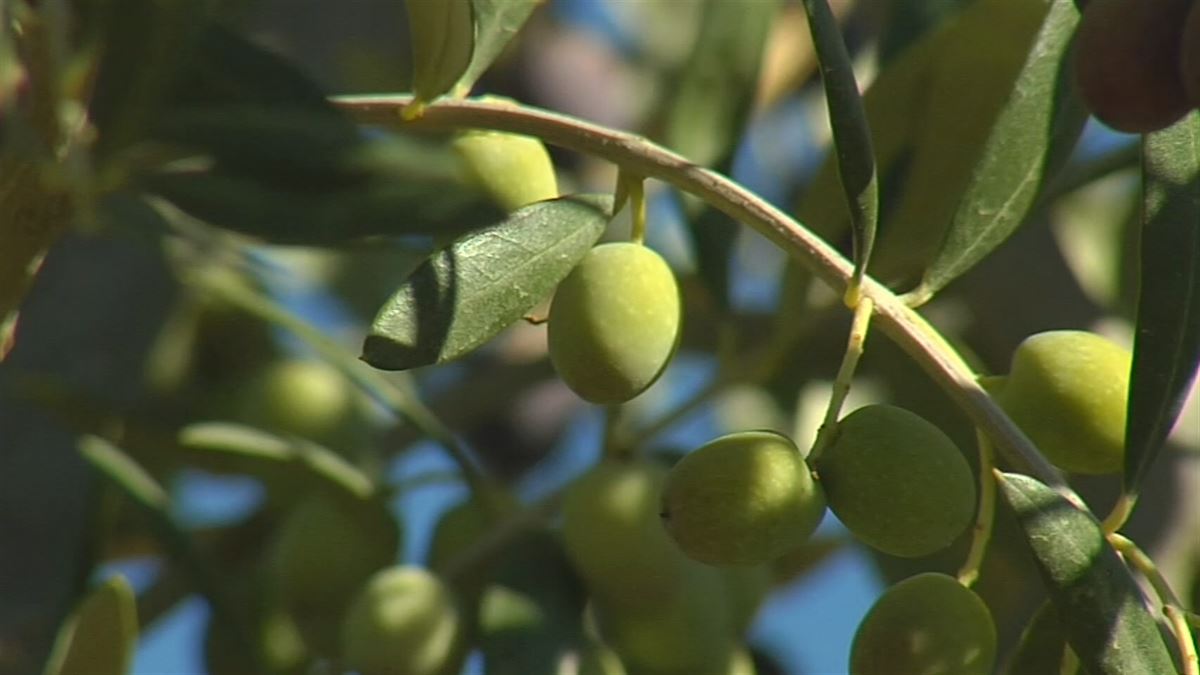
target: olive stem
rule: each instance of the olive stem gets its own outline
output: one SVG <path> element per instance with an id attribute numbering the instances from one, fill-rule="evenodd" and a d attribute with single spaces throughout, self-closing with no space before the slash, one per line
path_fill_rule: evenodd
<path id="1" fill-rule="evenodd" d="M 993 452 L 990 441 L 984 433 L 977 429 L 976 433 L 979 459 L 979 500 L 970 548 L 966 559 L 958 574 L 959 582 L 969 588 L 977 581 L 989 541 L 993 530 L 996 498 L 996 483 L 993 475 L 994 463 Z"/>
<path id="2" fill-rule="evenodd" d="M 286 329 L 301 339 L 344 376 L 399 417 L 408 420 L 426 435 L 441 444 L 458 466 L 473 494 L 478 493 L 482 480 L 482 474 L 465 449 L 442 422 L 418 397 L 408 381 L 396 381 L 371 368 L 306 321 L 267 297 L 253 291 L 243 283 L 224 276 L 198 273 L 190 275 L 190 281 L 197 287 L 264 321 Z"/>
<path id="3" fill-rule="evenodd" d="M 832 439 L 843 404 L 850 391 L 854 374 L 863 352 L 873 312 L 874 301 L 869 297 L 862 297 L 854 309 L 854 314 L 849 333 L 847 346 L 833 386 L 830 398 L 822 424 L 818 430 L 817 437 L 807 457 L 809 464 L 814 466 Z"/>
<path id="4" fill-rule="evenodd" d="M 1137 494 L 1129 493 L 1122 493 L 1110 512 L 1103 521 L 1102 525 L 1105 532 L 1110 534 L 1119 531 L 1124 525 L 1134 509 L 1138 498 Z"/>
<path id="5" fill-rule="evenodd" d="M 640 245 L 644 243 L 646 230 L 646 217 L 647 211 L 644 180 L 640 178 L 631 178 L 628 185 L 631 214 L 631 241 Z"/>
<path id="6" fill-rule="evenodd" d="M 565 115 L 517 104 L 503 104 L 472 100 L 444 100 L 430 105 L 421 119 L 406 123 L 398 113 L 413 97 L 401 94 L 335 97 L 331 100 L 363 123 L 386 125 L 395 128 L 436 131 L 468 127 L 487 128 L 540 137 L 544 142 L 601 157 L 637 174 L 662 180 L 679 189 L 698 196 L 734 219 L 755 229 L 798 260 L 832 289 L 844 293 L 852 276 L 852 264 L 834 248 L 778 208 L 723 175 L 700 166 L 638 135 L 611 129 Z M 930 324 L 886 287 L 867 275 L 863 281 L 863 296 L 873 300 L 880 328 L 924 370 L 977 426 L 985 429 L 1007 462 L 1055 489 L 1072 503 L 1083 504 L 1061 475 L 976 381 L 976 375 L 961 356 Z"/>
<path id="7" fill-rule="evenodd" d="M 1122 556 L 1125 560 L 1142 574 L 1151 585 L 1163 606 L 1162 610 L 1175 635 L 1183 667 L 1183 675 L 1200 675 L 1200 657 L 1198 657 L 1194 640 L 1188 625 L 1187 617 L 1178 598 L 1151 558 L 1144 553 L 1133 541 L 1116 532 L 1107 534 L 1108 541 Z"/>

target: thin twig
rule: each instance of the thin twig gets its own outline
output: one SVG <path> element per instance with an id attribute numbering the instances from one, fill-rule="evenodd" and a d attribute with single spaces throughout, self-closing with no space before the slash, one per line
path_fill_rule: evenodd
<path id="1" fill-rule="evenodd" d="M 993 473 L 994 463 L 991 445 L 987 436 L 976 430 L 979 461 L 979 500 L 975 522 L 972 532 L 972 540 L 968 554 L 958 574 L 959 582 L 969 588 L 977 581 L 989 541 L 991 537 L 994 521 L 996 497 L 996 485 Z"/>
<path id="2" fill-rule="evenodd" d="M 1109 533 L 1106 538 L 1130 565 L 1132 565 L 1150 583 L 1162 606 L 1162 610 L 1175 635 L 1183 668 L 1182 675 L 1200 675 L 1200 658 L 1197 654 L 1196 645 L 1188 625 L 1186 614 L 1180 601 L 1151 558 L 1142 551 L 1133 541 L 1118 533 Z"/>

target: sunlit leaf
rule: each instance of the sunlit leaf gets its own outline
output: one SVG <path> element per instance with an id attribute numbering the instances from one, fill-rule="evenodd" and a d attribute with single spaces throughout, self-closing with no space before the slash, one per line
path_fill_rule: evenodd
<path id="1" fill-rule="evenodd" d="M 136 602 L 134 591 L 124 577 L 118 575 L 107 579 L 89 592 L 61 628 L 44 675 L 125 675 L 130 672 L 138 635 Z"/>
<path id="2" fill-rule="evenodd" d="M 1143 192 L 1140 284 L 1127 425 L 1124 482 L 1126 492 L 1136 493 L 1178 417 L 1200 362 L 1200 114 L 1193 113 L 1172 127 L 1146 136 L 1143 148 Z"/>
<path id="3" fill-rule="evenodd" d="M 455 87 L 455 93 L 466 96 L 477 81 L 492 64 L 525 23 L 534 9 L 545 0 L 472 0 L 475 22 L 475 44 L 469 65 Z"/>
<path id="4" fill-rule="evenodd" d="M 937 59 L 932 67 L 929 93 L 922 108 L 915 111 L 918 126 L 900 195 L 892 208 L 884 211 L 872 266 L 874 276 L 890 283 L 916 283 L 934 256 L 966 190 L 1002 109 L 1008 100 L 1049 7 L 1043 0 L 977 0 L 948 22 Z M 885 193 L 896 186 L 882 185 Z"/>
<path id="5" fill-rule="evenodd" d="M 517 211 L 499 223 L 469 235 L 437 253 L 419 267 L 380 310 L 365 341 L 362 358 L 374 367 L 390 370 L 401 370 L 452 360 L 469 353 L 522 316 L 547 297 L 602 234 L 610 216 L 606 198 L 566 197 L 533 204 Z"/>
<path id="6" fill-rule="evenodd" d="M 1018 474 L 998 474 L 1001 495 L 1015 514 L 1052 600 L 1063 622 L 1068 642 L 1079 657 L 1085 671 L 1097 675 L 1128 675 L 1134 673 L 1172 673 L 1174 666 L 1154 620 L 1147 611 L 1139 587 L 1124 564 L 1106 540 L 1100 525 L 1090 513 L 1075 506 L 1058 493 L 1033 478 Z"/>
<path id="7" fill-rule="evenodd" d="M 1056 0 L 1037 35 L 1009 96 L 992 127 L 938 252 L 926 272 L 918 294 L 933 294 L 978 262 L 1012 234 L 1025 218 L 1049 178 L 1061 168 L 1079 135 L 1087 118 L 1087 111 L 1074 93 L 1070 80 L 1069 46 L 1080 16 L 1074 0 Z"/>

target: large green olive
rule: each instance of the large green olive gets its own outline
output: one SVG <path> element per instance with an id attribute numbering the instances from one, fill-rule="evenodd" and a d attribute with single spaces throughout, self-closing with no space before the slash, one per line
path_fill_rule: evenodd
<path id="1" fill-rule="evenodd" d="M 562 380 L 581 397 L 593 403 L 612 404 L 624 402 L 636 396 L 657 381 L 677 347 L 681 321 L 680 294 L 674 275 L 665 261 L 651 249 L 634 243 L 608 243 L 593 248 L 557 289 L 549 312 L 548 343 L 552 363 Z"/>
<path id="2" fill-rule="evenodd" d="M 715 565 L 750 565 L 767 562 L 800 545 L 810 536 L 822 519 L 826 505 L 821 487 L 814 481 L 801 453 L 790 439 L 776 432 L 752 431 L 725 435 L 688 454 L 673 467 L 665 484 L 662 497 L 662 516 L 667 529 L 683 551 L 695 560 Z"/>
<path id="3" fill-rule="evenodd" d="M 538 138 L 494 131 L 472 130 L 458 134 L 452 144 L 460 157 L 471 180 L 480 186 L 504 209 L 512 211 L 531 203 L 559 197 L 554 168 L 550 157 L 544 145 Z"/>
<path id="4" fill-rule="evenodd" d="M 288 515 L 279 532 L 272 551 L 274 575 L 281 597 L 288 607 L 306 613 L 336 613 L 346 606 L 353 595 L 372 573 L 394 562 L 398 552 L 400 538 L 399 528 L 382 503 L 375 501 L 360 501 L 317 494 L 303 500 Z"/>
<path id="5" fill-rule="evenodd" d="M 413 566 L 396 566 L 381 571 L 372 577 L 351 605 L 342 628 L 342 646 L 345 665 L 365 675 L 434 675 L 440 672 L 452 653 L 456 635 L 462 627 L 452 594 L 439 578 L 422 568 Z"/>
<path id="6" fill-rule="evenodd" d="M 700 565 L 686 557 L 670 539 L 659 519 L 659 495 L 667 473 L 665 467 L 643 460 L 627 462 L 605 459 L 590 469 L 567 489 L 564 497 L 562 530 L 564 545 L 570 560 L 595 598 L 615 607 L 641 609 L 660 606 L 679 592 L 682 571 Z"/>
<path id="7" fill-rule="evenodd" d="M 1084 9 L 1077 31 L 1074 59 L 1075 74 L 1081 96 L 1098 119 L 1115 129 L 1133 133 L 1144 133 L 1164 128 L 1182 117 L 1190 108 L 1184 89 L 1180 72 L 1180 52 L 1181 30 L 1190 0 L 1091 0 Z"/>
<path id="8" fill-rule="evenodd" d="M 851 647 L 850 670 L 853 675 L 985 675 L 991 674 L 996 652 L 996 631 L 989 609 L 976 594 L 949 576 L 938 573 L 923 573 L 904 580 L 886 590 L 869 611 L 857 630 Z"/>
<path id="9" fill-rule="evenodd" d="M 1002 407 L 1053 463 L 1070 472 L 1096 474 L 1118 472 L 1122 466 L 1131 355 L 1127 350 L 1098 335 L 1079 331 L 1051 331 L 1029 337 L 1017 347 L 1009 374 L 997 397 Z"/>
<path id="10" fill-rule="evenodd" d="M 818 460 L 816 468 L 831 510 L 857 538 L 878 550 L 901 557 L 919 557 L 948 546 L 970 524 L 975 508 L 976 490 L 971 469 L 954 443 L 939 429 L 913 412 L 889 405 L 871 405 L 856 410 L 838 423 L 835 438 Z"/>
<path id="11" fill-rule="evenodd" d="M 354 423 L 356 409 L 355 392 L 341 373 L 322 361 L 310 359 L 287 359 L 275 362 L 257 374 L 239 394 L 242 415 L 250 422 L 274 432 L 298 436 L 328 444 L 335 444 L 347 430 L 347 426 Z"/>

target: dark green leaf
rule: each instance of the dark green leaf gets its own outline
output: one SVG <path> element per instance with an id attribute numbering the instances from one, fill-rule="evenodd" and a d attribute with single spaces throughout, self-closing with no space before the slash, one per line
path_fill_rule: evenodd
<path id="1" fill-rule="evenodd" d="M 88 593 L 81 604 L 68 618 L 61 629 L 44 675 L 72 675 L 84 673 L 91 675 L 124 675 L 130 672 L 138 635 L 136 602 L 134 591 L 123 576 L 115 576 L 106 580 Z"/>
<path id="2" fill-rule="evenodd" d="M 543 0 L 472 0 L 475 20 L 475 46 L 469 65 L 455 87 L 457 93 L 466 95 L 483 74 L 492 64 L 524 24 L 532 12 Z"/>
<path id="3" fill-rule="evenodd" d="M 888 64 L 908 47 L 964 6 L 969 0 L 894 0 L 888 3 L 884 20 L 879 39 L 878 57 L 881 64 Z"/>
<path id="4" fill-rule="evenodd" d="M 699 36 L 688 62 L 679 78 L 679 84 L 669 104 L 664 135 L 665 143 L 697 164 L 711 166 L 722 161 L 729 155 L 739 139 L 752 104 L 764 47 L 770 26 L 780 4 L 778 0 L 769 0 L 746 3 L 708 0 L 705 5 Z"/>
<path id="5" fill-rule="evenodd" d="M 940 248 L 926 272 L 918 294 L 933 294 L 978 262 L 1012 234 L 1028 214 L 1040 192 L 1063 165 L 1082 130 L 1088 114 L 1071 85 L 1071 61 L 1067 56 L 1079 15 L 1074 0 L 1055 0 L 1037 35 L 1009 96 L 989 133 L 979 160 L 955 212 Z"/>
<path id="6" fill-rule="evenodd" d="M 1147 611 L 1139 587 L 1124 564 L 1106 540 L 1100 525 L 1090 513 L 1075 506 L 1055 491 L 1030 477 L 1018 474 L 998 474 L 1001 495 L 1015 514 L 1054 604 L 1063 622 L 1068 642 L 1079 657 L 1084 670 L 1095 675 L 1129 675 L 1135 673 L 1172 673 L 1174 666 L 1154 620 Z"/>
<path id="7" fill-rule="evenodd" d="M 1172 127 L 1145 137 L 1143 152 L 1143 211 L 1139 300 L 1131 377 L 1124 474 L 1125 491 L 1136 493 L 1178 417 L 1200 362 L 1200 115 L 1192 114 Z"/>
<path id="8" fill-rule="evenodd" d="M 1026 675 L 1043 673 L 1059 675 L 1069 675 L 1060 672 L 1067 647 L 1063 623 L 1053 603 L 1046 601 L 1038 609 L 1027 625 L 1014 652 L 1010 657 L 1005 670 L 1006 675 Z M 1068 674 L 1076 675 L 1075 669 Z"/>
<path id="9" fill-rule="evenodd" d="M 257 106 L 291 110 L 332 111 L 323 91 L 303 72 L 280 56 L 252 42 L 245 37 L 225 27 L 212 25 L 201 33 L 195 45 L 195 56 L 180 74 L 172 92 L 170 104 L 177 109 L 212 106 Z"/>
<path id="10" fill-rule="evenodd" d="M 343 136 L 340 119 L 284 115 L 273 121 L 270 113 L 251 113 L 242 118 L 230 110 L 184 116 L 178 130 L 163 133 L 186 139 L 185 129 L 196 131 L 189 145 L 216 163 L 206 170 L 161 172 L 144 177 L 144 186 L 190 214 L 216 225 L 278 243 L 317 245 L 337 243 L 373 235 L 414 235 L 455 236 L 497 218 L 500 212 L 458 176 L 456 160 L 446 147 L 402 136 L 373 139 Z M 238 119 L 250 120 L 243 127 Z"/>
<path id="11" fill-rule="evenodd" d="M 402 370 L 456 359 L 475 349 L 544 300 L 600 237 L 609 219 L 609 204 L 605 198 L 564 197 L 523 207 L 502 222 L 462 238 L 423 263 L 381 309 L 364 344 L 362 359 L 375 367 L 390 370 Z"/>
<path id="12" fill-rule="evenodd" d="M 139 138 L 157 117 L 184 64 L 197 57 L 195 45 L 208 20 L 205 4 L 191 0 L 114 0 L 104 3 L 89 3 L 83 13 L 83 30 L 99 43 L 97 47 L 101 55 L 93 95 L 88 108 L 89 117 L 100 133 L 93 148 L 97 156 L 106 157 Z"/>
<path id="13" fill-rule="evenodd" d="M 840 26 L 825 0 L 805 0 L 804 4 L 814 45 L 818 58 L 829 111 L 840 180 L 849 210 L 854 249 L 855 264 L 853 286 L 857 286 L 865 272 L 874 243 L 878 218 L 879 200 L 875 158 L 867 119 L 850 58 L 841 35 Z"/>

